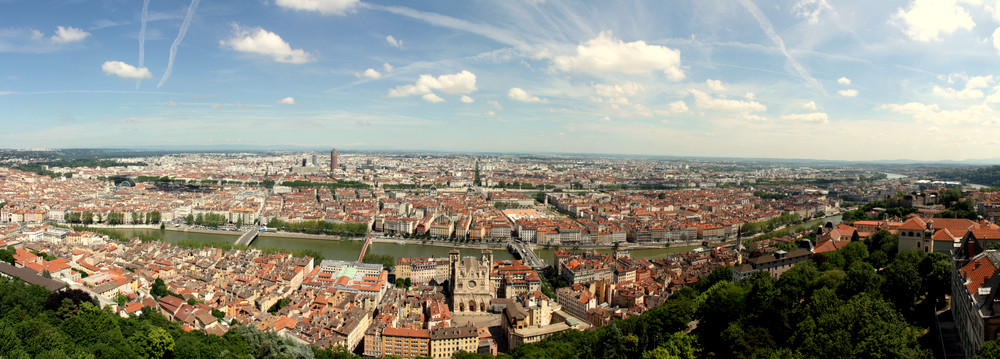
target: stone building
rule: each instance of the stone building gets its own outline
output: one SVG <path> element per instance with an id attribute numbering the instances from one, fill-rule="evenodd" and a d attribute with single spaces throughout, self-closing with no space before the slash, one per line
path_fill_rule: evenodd
<path id="1" fill-rule="evenodd" d="M 458 314 L 481 313 L 485 314 L 490 301 L 496 297 L 491 278 L 491 273 L 493 266 L 493 255 L 491 250 L 484 250 L 480 258 L 468 257 L 461 258 L 459 250 L 453 250 L 449 253 L 450 275 L 449 282 L 450 288 L 452 312 Z"/>

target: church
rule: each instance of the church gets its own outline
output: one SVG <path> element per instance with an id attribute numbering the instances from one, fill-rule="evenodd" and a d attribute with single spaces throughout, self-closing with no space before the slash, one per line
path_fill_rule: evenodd
<path id="1" fill-rule="evenodd" d="M 452 250 L 449 254 L 450 275 L 449 284 L 452 312 L 456 314 L 485 314 L 492 299 L 496 298 L 496 293 L 491 278 L 491 273 L 493 265 L 493 254 L 491 250 L 483 250 L 481 256 L 478 260 L 472 256 L 461 258 L 459 250 Z"/>

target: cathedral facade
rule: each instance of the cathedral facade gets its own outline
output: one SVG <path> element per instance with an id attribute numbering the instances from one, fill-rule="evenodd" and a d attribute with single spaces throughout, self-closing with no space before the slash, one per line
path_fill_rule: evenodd
<path id="1" fill-rule="evenodd" d="M 450 273 L 449 284 L 452 312 L 458 314 L 485 314 L 492 299 L 496 298 L 496 294 L 491 277 L 491 273 L 493 265 L 493 255 L 491 250 L 483 250 L 480 258 L 470 257 L 461 258 L 459 250 L 452 250 L 449 254 Z"/>

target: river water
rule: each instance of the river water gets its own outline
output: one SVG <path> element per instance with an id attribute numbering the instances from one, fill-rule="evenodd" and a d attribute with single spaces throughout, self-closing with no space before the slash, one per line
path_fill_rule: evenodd
<path id="1" fill-rule="evenodd" d="M 354 240 L 329 240 L 277 237 L 261 234 L 252 244 L 253 247 L 270 247 L 291 250 L 316 250 L 326 258 L 352 261 L 357 259 L 363 244 L 360 239 Z M 447 257 L 452 248 L 448 247 L 415 244 L 377 243 L 370 245 L 369 253 L 391 255 L 397 258 L 406 257 L 433 257 L 438 258 Z M 214 234 L 151 229 L 115 229 L 128 236 L 142 234 L 159 236 L 169 243 L 185 240 L 190 240 L 207 243 L 212 242 L 221 242 L 234 243 L 238 237 L 238 231 L 231 234 Z M 635 258 L 662 259 L 666 254 L 690 251 L 693 247 L 680 246 L 646 249 L 633 249 L 629 250 L 631 256 Z M 808 221 L 803 228 L 813 228 L 824 224 L 828 221 L 838 224 L 842 220 L 840 215 Z M 547 264 L 554 264 L 554 249 L 539 248 L 534 251 Z M 493 257 L 498 260 L 513 259 L 513 255 L 506 250 L 496 249 Z M 479 256 L 481 249 L 459 248 L 463 256 Z M 598 252 L 610 254 L 612 249 L 597 249 Z M 563 246 L 562 249 L 573 249 L 568 246 Z"/>

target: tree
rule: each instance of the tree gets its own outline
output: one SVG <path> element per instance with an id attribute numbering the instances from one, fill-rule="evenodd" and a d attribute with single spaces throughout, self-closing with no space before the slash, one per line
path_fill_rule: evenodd
<path id="1" fill-rule="evenodd" d="M 115 299 L 116 303 L 119 307 L 124 307 L 128 301 L 128 298 L 124 295 L 119 293 L 116 297 Z"/>
<path id="2" fill-rule="evenodd" d="M 145 331 L 135 334 L 131 340 L 135 352 L 145 358 L 162 358 L 166 355 L 172 353 L 174 349 L 174 339 L 167 331 L 162 328 L 150 325 L 147 325 Z"/>
<path id="3" fill-rule="evenodd" d="M 150 293 L 157 297 L 163 297 L 169 295 L 169 292 L 164 282 L 161 278 L 156 278 L 156 279 L 151 287 Z"/>
<path id="4" fill-rule="evenodd" d="M 188 214 L 185 218 L 185 224 L 190 225 L 194 224 L 195 218 L 192 214 Z"/>

